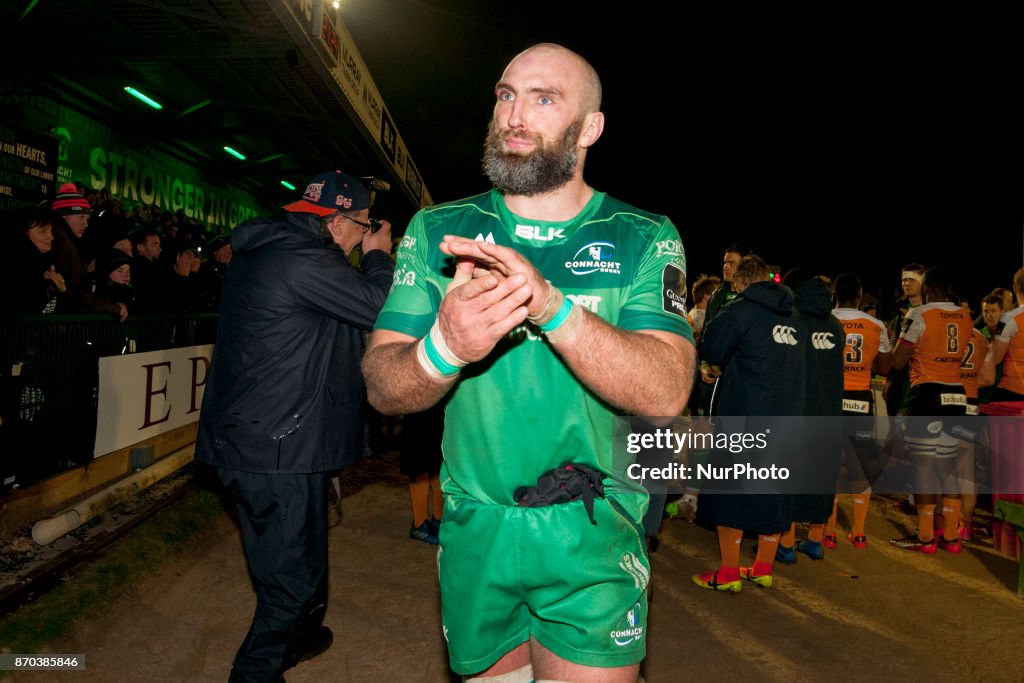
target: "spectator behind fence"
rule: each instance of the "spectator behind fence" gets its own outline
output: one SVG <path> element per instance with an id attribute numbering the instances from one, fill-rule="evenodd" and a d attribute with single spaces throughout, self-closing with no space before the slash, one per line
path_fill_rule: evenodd
<path id="1" fill-rule="evenodd" d="M 129 313 L 124 305 L 94 295 L 89 270 L 94 267 L 94 256 L 86 234 L 92 209 L 85 197 L 78 192 L 74 184 L 69 183 L 61 186 L 50 207 L 55 215 L 52 221 L 54 234 L 53 257 L 57 271 L 64 274 L 71 308 L 76 312 L 86 312 L 107 313 L 118 316 L 123 322 Z"/>
<path id="2" fill-rule="evenodd" d="M 68 294 L 64 277 L 54 266 L 52 258 L 53 230 L 51 213 L 44 208 L 32 207 L 13 211 L 3 223 L 0 253 L 0 308 L 3 314 L 30 314 L 64 312 L 68 301 Z"/>
<path id="3" fill-rule="evenodd" d="M 233 255 L 229 235 L 218 235 L 208 240 L 206 251 L 208 259 L 201 264 L 199 276 L 200 280 L 200 305 L 202 310 L 212 312 L 218 312 L 220 295 L 227 269 Z"/>
<path id="4" fill-rule="evenodd" d="M 112 249 L 99 260 L 100 265 L 97 266 L 97 294 L 109 300 L 124 304 L 130 312 L 134 312 L 134 289 L 131 284 L 131 258 L 120 249 Z"/>
<path id="5" fill-rule="evenodd" d="M 139 313 L 144 315 L 162 312 L 163 306 L 162 280 L 159 260 L 162 250 L 161 237 L 154 228 L 141 228 L 129 233 L 136 253 L 132 263 L 132 277 L 135 290 L 136 308 Z"/>
<path id="6" fill-rule="evenodd" d="M 161 312 L 172 313 L 197 312 L 203 310 L 201 302 L 201 279 L 199 273 L 201 263 L 197 253 L 197 249 L 193 244 L 180 241 L 171 245 L 171 255 L 173 259 L 170 268 L 161 273 L 160 284 Z"/>

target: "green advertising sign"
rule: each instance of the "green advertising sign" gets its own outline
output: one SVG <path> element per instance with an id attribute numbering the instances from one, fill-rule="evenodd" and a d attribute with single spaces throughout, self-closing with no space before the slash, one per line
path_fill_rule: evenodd
<path id="1" fill-rule="evenodd" d="M 160 209 L 175 212 L 181 209 L 187 217 L 194 218 L 213 232 L 229 230 L 247 219 L 266 213 L 250 193 L 208 182 L 198 169 L 144 143 L 121 141 L 116 133 L 93 120 L 63 106 L 60 116 L 60 125 L 55 132 L 60 144 L 60 165 L 58 173 L 60 183 L 81 181 L 94 190 L 109 190 L 111 195 L 124 203 L 154 205 Z"/>

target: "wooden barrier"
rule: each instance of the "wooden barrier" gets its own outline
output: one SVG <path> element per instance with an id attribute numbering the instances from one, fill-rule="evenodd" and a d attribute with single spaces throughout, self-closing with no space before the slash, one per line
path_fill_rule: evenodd
<path id="1" fill-rule="evenodd" d="M 118 450 L 28 487 L 16 490 L 0 499 L 0 539 L 8 539 L 24 528 L 73 504 L 133 473 L 131 466 L 131 452 L 134 447 L 152 446 L 156 461 L 194 442 L 196 438 L 198 423 L 191 423 L 130 446 Z"/>

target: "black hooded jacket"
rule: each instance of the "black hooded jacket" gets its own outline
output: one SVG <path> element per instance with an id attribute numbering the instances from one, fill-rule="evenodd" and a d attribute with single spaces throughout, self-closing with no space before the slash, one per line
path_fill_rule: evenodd
<path id="1" fill-rule="evenodd" d="M 340 248 L 323 246 L 319 238 L 319 218 L 311 214 L 283 213 L 273 217 L 255 219 L 238 226 L 230 235 L 234 256 L 223 285 L 219 314 L 218 337 L 203 401 L 197 447 L 197 461 L 228 469 L 259 473 L 310 473 L 336 470 L 357 461 L 362 452 L 366 392 L 360 368 L 365 332 L 371 330 L 392 284 L 394 264 L 384 251 L 370 251 L 362 257 L 362 275 L 351 265 Z"/>
<path id="2" fill-rule="evenodd" d="M 793 517 L 796 522 L 825 523 L 831 515 L 837 478 L 840 470 L 841 438 L 840 419 L 815 419 L 842 415 L 843 383 L 843 356 L 845 345 L 845 333 L 840 322 L 831 314 L 831 294 L 821 279 L 814 277 L 795 286 L 794 306 L 800 314 L 800 328 L 805 357 L 806 378 L 804 415 L 813 417 L 805 421 L 799 445 L 800 459 L 799 470 L 804 489 L 816 492 L 812 495 L 799 495 L 794 497 Z"/>
<path id="3" fill-rule="evenodd" d="M 718 380 L 711 414 L 739 416 L 794 416 L 804 414 L 804 348 L 798 334 L 799 317 L 793 308 L 793 296 L 789 289 L 772 281 L 753 283 L 738 297 L 723 307 L 721 311 L 704 329 L 701 349 L 702 359 L 722 368 L 723 376 Z"/>
<path id="4" fill-rule="evenodd" d="M 740 454 L 718 451 L 712 452 L 712 463 L 727 464 L 738 460 L 751 462 L 758 467 L 771 465 L 788 466 L 797 452 L 800 433 L 799 421 L 804 407 L 804 372 L 805 352 L 799 314 L 793 309 L 793 293 L 786 287 L 770 280 L 749 285 L 737 298 L 724 306 L 719 315 L 704 328 L 702 347 L 703 359 L 722 368 L 711 407 L 713 416 L 744 416 L 741 422 L 722 420 L 720 428 L 727 432 L 736 431 L 739 425 L 748 433 L 772 433 L 764 450 L 752 449 Z M 791 521 L 793 496 L 778 494 L 746 494 L 741 480 L 703 483 L 697 517 L 699 523 L 717 525 L 759 533 L 774 533 L 787 529 Z M 773 415 L 787 420 L 768 419 Z"/>
<path id="5" fill-rule="evenodd" d="M 806 354 L 805 416 L 838 416 L 842 414 L 843 383 L 843 354 L 845 343 L 845 334 L 842 326 L 832 314 L 831 295 L 826 286 L 819 278 L 811 278 L 797 286 L 794 293 L 794 306 L 800 314 L 801 326 Z"/>

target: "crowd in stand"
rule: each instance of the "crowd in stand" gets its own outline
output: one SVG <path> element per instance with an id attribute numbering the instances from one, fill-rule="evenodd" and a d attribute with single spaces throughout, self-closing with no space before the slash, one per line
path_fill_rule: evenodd
<path id="1" fill-rule="evenodd" d="M 90 192 L 80 182 L 61 185 L 53 201 L 41 206 L 17 209 L 1 217 L 0 234 L 0 314 L 75 313 L 111 314 L 123 322 L 128 316 L 157 315 L 217 311 L 220 288 L 232 252 L 227 236 L 212 234 L 181 210 L 174 212 L 138 205 L 130 210 L 106 191 Z"/>

